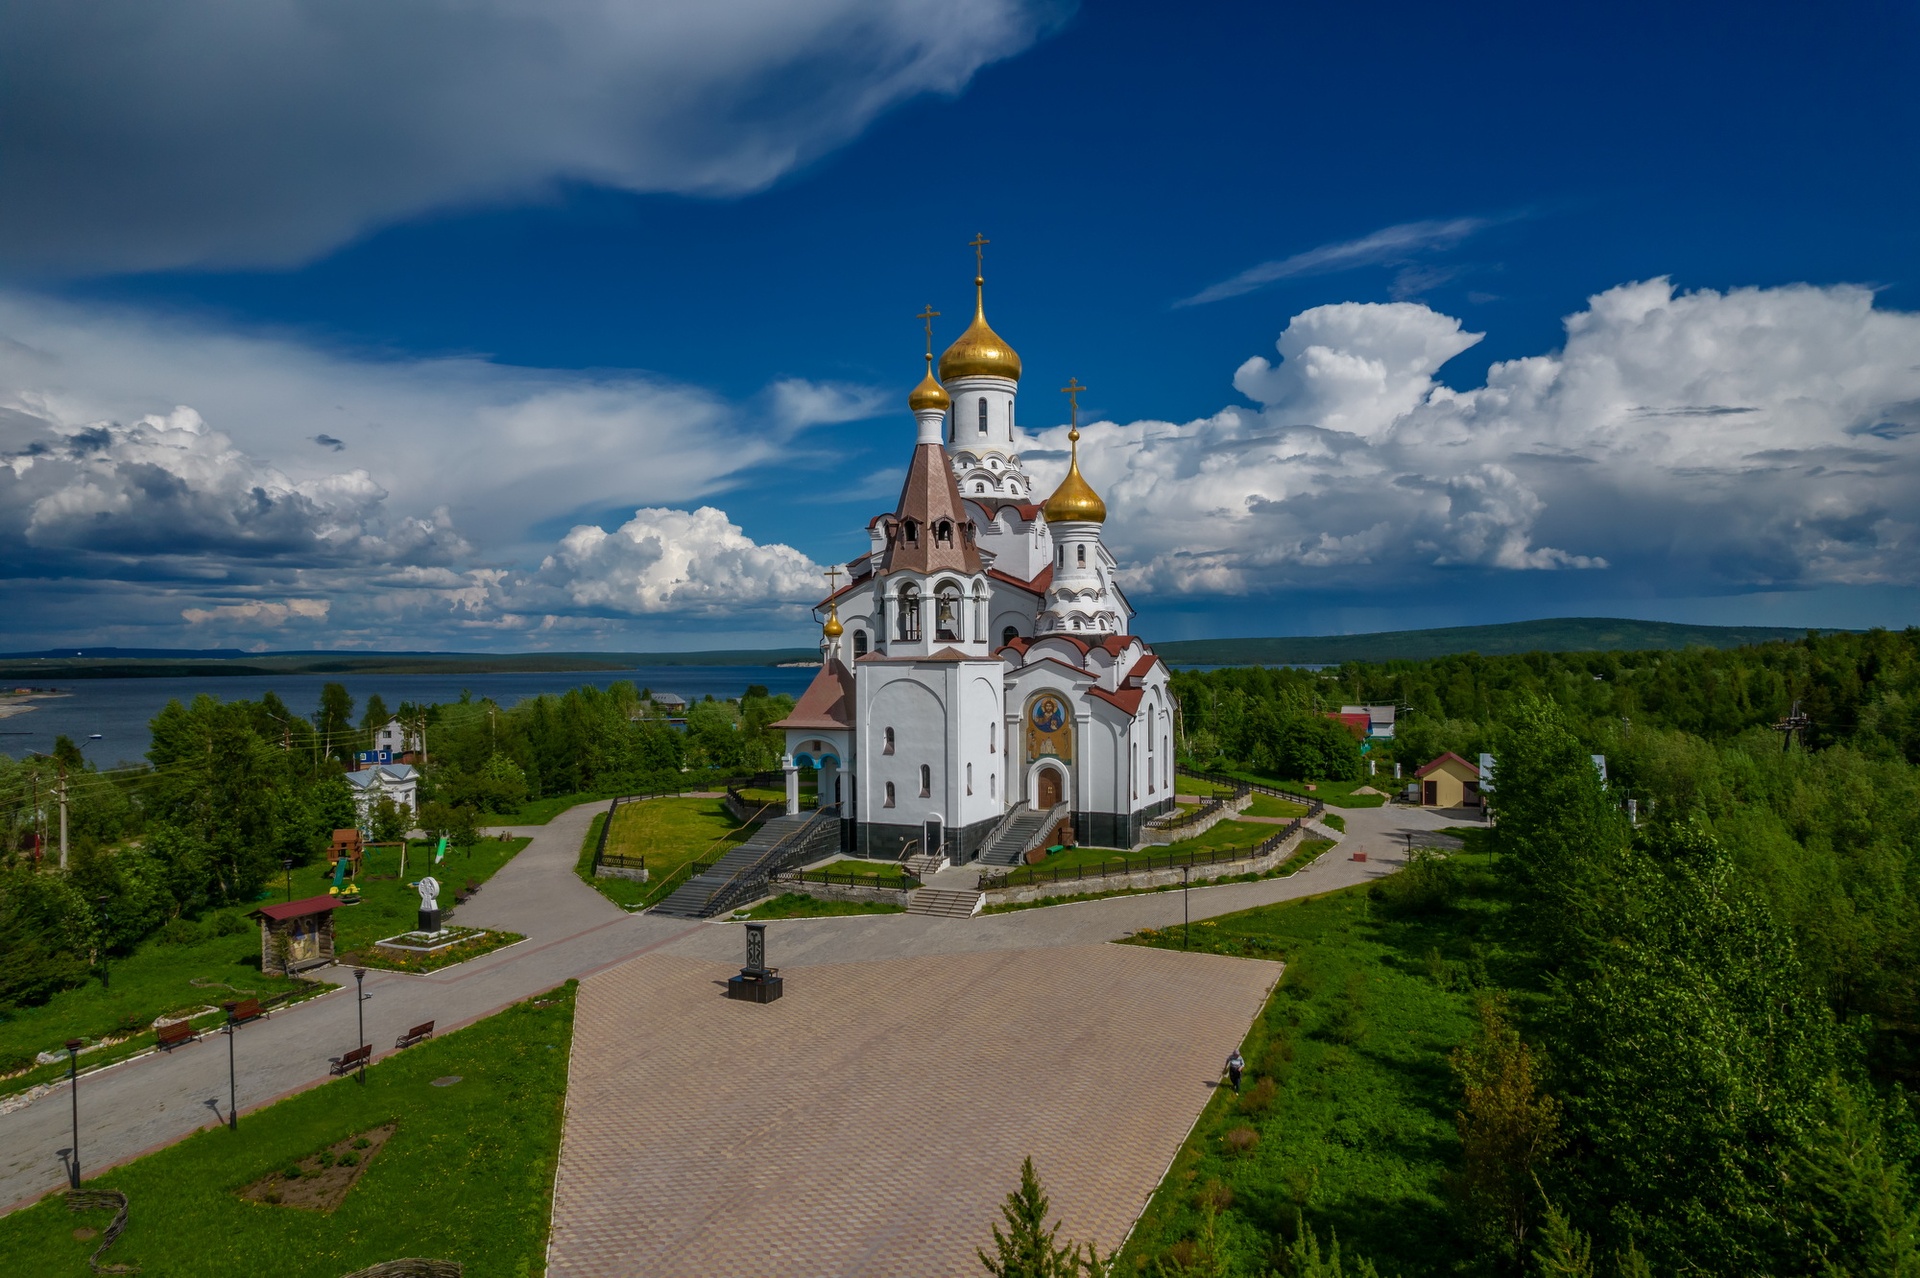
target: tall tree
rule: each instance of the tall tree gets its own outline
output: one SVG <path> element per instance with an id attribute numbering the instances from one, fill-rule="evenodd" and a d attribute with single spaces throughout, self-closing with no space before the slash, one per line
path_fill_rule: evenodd
<path id="1" fill-rule="evenodd" d="M 342 684 L 330 682 L 322 686 L 318 708 L 314 715 L 314 725 L 321 735 L 323 751 L 335 757 L 345 757 L 352 744 L 353 699 Z"/>

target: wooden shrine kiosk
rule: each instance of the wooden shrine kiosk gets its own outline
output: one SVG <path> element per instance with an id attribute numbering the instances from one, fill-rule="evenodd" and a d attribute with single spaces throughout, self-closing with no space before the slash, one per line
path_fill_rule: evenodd
<path id="1" fill-rule="evenodd" d="M 261 959 L 263 973 L 284 975 L 332 962 L 335 950 L 333 913 L 339 901 L 330 894 L 289 902 L 264 906 L 249 912 L 261 921 Z M 278 950 L 281 936 L 285 938 L 283 964 Z"/>

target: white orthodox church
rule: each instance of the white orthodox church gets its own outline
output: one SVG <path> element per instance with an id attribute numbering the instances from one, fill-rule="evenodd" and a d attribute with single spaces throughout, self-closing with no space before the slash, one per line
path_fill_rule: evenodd
<path id="1" fill-rule="evenodd" d="M 918 434 L 898 504 L 869 521 L 870 551 L 844 566 L 851 579 L 824 600 L 823 666 L 782 727 L 791 766 L 817 766 L 821 804 L 839 804 L 845 848 L 860 856 L 895 857 L 908 849 L 946 853 L 956 864 L 971 860 L 1022 810 L 1069 819 L 1080 844 L 1131 847 L 1149 818 L 1173 806 L 1172 709 L 1166 665 L 1131 631 L 1132 611 L 1114 579 L 1116 564 L 1101 539 L 1107 508 L 1078 470 L 1077 404 L 1071 466 L 1062 484 L 1041 502 L 1022 463 L 1015 420 L 1021 360 L 985 321 L 982 278 L 976 274 L 976 316 L 944 353 L 908 397 Z"/>

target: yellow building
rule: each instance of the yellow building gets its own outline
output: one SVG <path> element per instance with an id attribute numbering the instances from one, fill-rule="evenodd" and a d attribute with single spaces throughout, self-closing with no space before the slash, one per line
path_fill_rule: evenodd
<path id="1" fill-rule="evenodd" d="M 1420 806 L 1436 808 L 1478 807 L 1482 805 L 1478 767 L 1457 754 L 1448 751 L 1417 770 L 1413 775 L 1420 787 Z"/>

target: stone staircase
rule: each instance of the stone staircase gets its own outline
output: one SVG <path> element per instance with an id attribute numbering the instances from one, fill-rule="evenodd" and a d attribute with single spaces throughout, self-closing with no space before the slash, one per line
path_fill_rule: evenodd
<path id="1" fill-rule="evenodd" d="M 949 861 L 945 855 L 916 854 L 907 858 L 902 865 L 906 873 L 919 880 L 924 882 L 934 874 L 948 867 Z"/>
<path id="2" fill-rule="evenodd" d="M 940 917 L 967 918 L 979 913 L 985 897 L 980 891 L 922 888 L 908 895 L 907 913 Z"/>
<path id="3" fill-rule="evenodd" d="M 1068 804 L 1062 803 L 1047 811 L 1038 811 L 1028 808 L 1018 809 L 1001 825 L 981 852 L 979 859 L 984 866 L 1008 867 L 1019 864 L 1027 852 L 1038 845 L 1062 818 L 1067 815 Z"/>
<path id="4" fill-rule="evenodd" d="M 727 853 L 709 869 L 687 881 L 648 912 L 656 914 L 691 919 L 708 918 L 759 895 L 775 872 L 818 859 L 839 847 L 839 820 L 837 807 L 826 807 L 811 813 L 789 816 L 783 815 L 767 821 L 753 836 Z"/>

